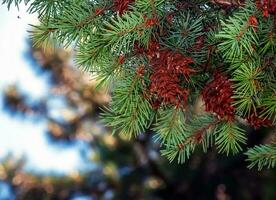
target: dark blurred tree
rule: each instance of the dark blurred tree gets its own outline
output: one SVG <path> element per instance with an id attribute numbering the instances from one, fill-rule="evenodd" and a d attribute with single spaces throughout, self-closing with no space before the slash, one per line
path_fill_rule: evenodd
<path id="1" fill-rule="evenodd" d="M 276 169 L 259 172 L 254 170 L 248 170 L 242 154 L 229 158 L 223 155 L 219 155 L 212 148 L 206 155 L 199 152 L 193 155 L 189 161 L 182 166 L 175 163 L 170 164 L 159 155 L 159 145 L 153 142 L 149 131 L 141 135 L 137 139 L 130 141 L 123 136 L 111 136 L 109 130 L 101 125 L 98 118 L 100 108 L 108 103 L 109 97 L 104 90 L 99 91 L 95 89 L 94 81 L 90 79 L 88 75 L 83 73 L 70 65 L 70 53 L 58 49 L 54 53 L 35 48 L 30 50 L 32 60 L 38 63 L 36 71 L 50 75 L 50 93 L 45 98 L 31 101 L 29 96 L 19 91 L 15 85 L 6 88 L 4 96 L 5 108 L 8 113 L 15 115 L 22 115 L 26 118 L 33 118 L 46 120 L 48 124 L 48 134 L 53 142 L 64 142 L 69 144 L 77 140 L 83 140 L 89 143 L 94 155 L 86 160 L 96 165 L 94 168 L 81 173 L 70 174 L 66 176 L 32 174 L 23 170 L 24 162 L 8 155 L 0 166 L 0 179 L 11 184 L 18 199 L 23 200 L 67 200 L 82 194 L 91 199 L 148 199 L 152 200 L 163 199 L 190 199 L 194 200 L 211 199 L 225 200 L 230 199 L 245 199 L 252 200 L 265 199 L 269 200 L 276 199 Z M 268 129 L 261 129 L 257 132 L 252 130 L 248 140 L 250 147 L 272 137 L 272 131 Z M 52 116 L 50 110 L 55 109 L 55 105 L 48 103 L 55 99 L 61 99 L 65 109 L 59 110 L 59 117 Z"/>

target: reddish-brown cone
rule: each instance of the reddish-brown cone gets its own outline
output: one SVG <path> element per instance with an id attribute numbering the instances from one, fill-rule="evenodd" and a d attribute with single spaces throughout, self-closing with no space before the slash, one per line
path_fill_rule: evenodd
<path id="1" fill-rule="evenodd" d="M 178 53 L 168 50 L 160 50 L 159 44 L 155 42 L 151 42 L 150 46 L 146 53 L 150 61 L 150 64 L 153 68 L 153 72 L 150 77 L 151 84 L 150 85 L 150 92 L 157 95 L 158 101 L 163 103 L 168 104 L 174 105 L 180 107 L 184 106 L 188 98 L 189 90 L 180 86 L 180 77 L 183 76 L 187 81 L 190 74 L 196 72 L 188 66 L 193 62 L 192 58 L 183 56 L 182 54 Z"/>
<path id="2" fill-rule="evenodd" d="M 258 21 L 256 17 L 252 15 L 252 16 L 249 17 L 248 21 L 250 26 L 252 26 L 255 33 L 257 31 Z"/>
<path id="3" fill-rule="evenodd" d="M 228 120 L 232 120 L 234 117 L 234 107 L 231 105 L 233 101 L 233 91 L 231 87 L 231 83 L 229 79 L 225 76 L 218 72 L 215 72 L 214 79 L 214 80 L 206 85 L 202 92 L 202 96 L 205 103 L 205 110 L 208 112 L 212 112 L 216 113 L 219 117 L 224 118 L 225 116 Z"/>
<path id="4" fill-rule="evenodd" d="M 134 2 L 134 0 L 113 0 L 114 4 L 114 7 L 117 12 L 121 15 L 122 15 L 129 9 L 128 7 L 130 3 Z"/>
<path id="5" fill-rule="evenodd" d="M 246 119 L 249 124 L 255 129 L 259 129 L 262 126 L 269 127 L 267 126 L 272 126 L 272 122 L 270 120 L 263 118 L 259 116 L 255 112 L 253 113 Z"/>
<path id="6" fill-rule="evenodd" d="M 276 0 L 256 0 L 256 4 L 258 9 L 263 11 L 263 15 L 264 17 L 268 17 L 269 14 L 276 15 Z"/>
<path id="7" fill-rule="evenodd" d="M 180 107 L 184 104 L 186 103 L 188 96 L 189 93 L 187 89 L 182 88 L 179 84 L 179 78 L 174 75 L 169 74 L 166 70 L 166 68 L 161 66 L 156 69 L 154 73 L 150 76 L 151 85 L 150 86 L 150 92 L 156 94 L 158 99 L 162 102 L 166 104 L 171 104 Z"/>

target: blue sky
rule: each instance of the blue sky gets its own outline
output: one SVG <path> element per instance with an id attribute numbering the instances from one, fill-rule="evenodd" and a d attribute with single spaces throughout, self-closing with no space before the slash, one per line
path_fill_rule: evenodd
<path id="1" fill-rule="evenodd" d="M 80 155 L 80 150 L 84 148 L 82 142 L 66 148 L 51 145 L 47 140 L 44 132 L 46 127 L 46 124 L 42 122 L 33 122 L 26 120 L 21 120 L 17 118 L 13 118 L 3 112 L 2 108 L 3 106 L 0 99 L 0 158 L 2 158 L 10 152 L 14 154 L 17 157 L 27 156 L 27 162 L 26 170 L 35 170 L 39 172 L 49 172 L 53 171 L 57 173 L 71 173 L 84 167 L 83 161 Z M 38 77 L 29 65 L 28 61 L 25 60 L 24 55 L 28 47 L 26 40 L 28 36 L 27 29 L 29 28 L 28 24 L 32 23 L 36 23 L 36 16 L 26 14 L 24 6 L 21 6 L 19 12 L 15 7 L 8 11 L 6 6 L 0 5 L 0 70 L 0 96 L 4 87 L 10 84 L 16 83 L 22 91 L 26 92 L 35 98 L 39 98 L 47 95 L 48 86 L 46 81 L 40 76 Z"/>

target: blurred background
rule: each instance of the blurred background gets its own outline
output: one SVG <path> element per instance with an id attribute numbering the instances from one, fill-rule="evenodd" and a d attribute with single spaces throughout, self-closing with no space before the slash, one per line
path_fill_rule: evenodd
<path id="1" fill-rule="evenodd" d="M 231 157 L 217 154 L 215 149 L 211 149 L 206 155 L 198 150 L 186 164 L 180 166 L 176 163 L 170 163 L 159 155 L 159 145 L 152 140 L 153 133 L 142 134 L 136 139 L 130 141 L 121 136 L 112 136 L 109 128 L 103 126 L 98 118 L 103 106 L 107 106 L 111 96 L 104 90 L 95 90 L 95 83 L 88 74 L 84 73 L 74 65 L 72 51 L 59 49 L 52 51 L 32 47 L 32 42 L 28 38 L 28 24 L 36 23 L 36 16 L 26 14 L 26 10 L 21 6 L 19 11 L 13 7 L 9 12 L 5 6 L 0 5 L 0 153 L 0 200 L 72 200 L 147 199 L 153 200 L 170 199 L 190 199 L 194 200 L 215 199 L 221 200 L 236 199 L 244 199 L 255 200 L 259 199 L 276 200 L 276 169 L 259 171 L 246 169 L 245 157 L 241 154 Z M 269 139 L 275 130 L 261 129 L 257 131 L 248 129 L 249 147 Z"/>

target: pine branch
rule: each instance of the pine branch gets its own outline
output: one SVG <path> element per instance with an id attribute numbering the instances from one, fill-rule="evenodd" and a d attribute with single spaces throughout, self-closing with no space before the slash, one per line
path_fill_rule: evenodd
<path id="1" fill-rule="evenodd" d="M 244 154 L 248 156 L 247 162 L 248 160 L 250 163 L 248 166 L 250 169 L 256 166 L 257 168 L 258 166 L 258 170 L 262 170 L 264 168 L 274 168 L 276 165 L 276 146 L 274 145 L 258 145 L 260 146 L 256 146 L 250 149 Z"/>
<path id="2" fill-rule="evenodd" d="M 56 45 L 57 38 L 56 37 L 55 33 L 58 29 L 56 26 L 48 25 L 42 23 L 38 26 L 34 25 L 31 25 L 33 29 L 30 32 L 29 30 L 31 40 L 33 41 L 33 45 L 36 47 L 42 47 L 43 49 L 47 49 Z"/>
<path id="3" fill-rule="evenodd" d="M 254 27 L 250 24 L 249 19 L 253 14 L 255 9 L 251 7 L 254 5 L 249 4 L 248 8 L 243 8 L 237 13 L 233 17 L 229 17 L 226 21 L 221 21 L 222 28 L 219 32 L 215 37 L 222 42 L 218 45 L 218 49 L 222 54 L 225 59 L 231 62 L 235 61 L 239 61 L 248 56 L 252 57 L 255 53 L 254 46 L 258 45 L 258 37 L 254 30 Z"/>
<path id="4" fill-rule="evenodd" d="M 272 96 L 264 99 L 262 105 L 264 109 L 263 110 L 261 114 L 261 116 L 267 118 L 273 122 L 275 125 L 276 121 L 276 96 L 275 94 Z"/>
<path id="5" fill-rule="evenodd" d="M 125 54 L 134 48 L 134 42 L 139 41 L 141 45 L 147 46 L 150 39 L 153 23 L 152 25 L 150 20 L 155 20 L 153 19 L 147 19 L 143 17 L 141 13 L 137 12 L 129 12 L 121 16 L 117 15 L 114 20 L 112 18 L 110 22 L 104 22 L 105 27 L 102 30 L 102 34 L 103 38 L 102 39 L 105 45 L 110 47 L 119 54 Z"/>
<path id="6" fill-rule="evenodd" d="M 209 147 L 213 145 L 213 130 L 219 121 L 219 120 L 213 118 L 213 117 L 209 115 L 206 115 L 202 116 L 198 116 L 198 118 L 194 118 L 194 119 L 186 123 L 187 128 L 185 134 L 181 134 L 184 136 L 184 139 L 178 143 L 169 143 L 165 144 L 165 146 L 163 150 L 161 150 L 161 154 L 169 159 L 170 163 L 171 162 L 177 158 L 178 163 L 184 163 L 192 154 L 197 146 L 200 145 L 202 146 L 204 152 L 206 152 Z M 180 140 L 180 136 L 178 135 L 178 136 Z"/>
<path id="7" fill-rule="evenodd" d="M 267 20 L 263 21 L 260 21 L 261 23 L 260 29 L 261 28 L 260 34 L 260 38 L 262 38 L 260 42 L 261 45 L 260 52 L 263 55 L 267 53 L 270 53 L 275 54 L 276 50 L 276 32 L 275 34 L 276 27 L 275 25 L 276 21 L 275 16 L 269 16 Z"/>
<path id="8" fill-rule="evenodd" d="M 232 81 L 234 81 L 234 86 L 233 86 L 236 92 L 246 95 L 250 95 L 251 96 L 255 95 L 261 91 L 262 90 L 261 86 L 260 81 L 265 78 L 264 73 L 258 66 L 260 66 L 259 62 L 257 61 L 253 63 L 255 64 L 248 62 L 250 63 L 243 63 L 239 68 L 234 71 Z"/>
<path id="9" fill-rule="evenodd" d="M 62 0 L 64 1 L 57 0 L 45 1 L 37 0 L 33 0 L 28 9 L 28 12 L 32 14 L 33 13 L 37 13 L 39 18 L 42 19 L 49 20 L 50 18 L 54 18 L 58 17 L 59 14 L 63 7 L 69 3 L 68 0 Z"/>
<path id="10" fill-rule="evenodd" d="M 164 42 L 163 40 L 164 45 L 172 49 L 176 49 L 185 55 L 189 55 L 193 57 L 197 63 L 203 62 L 206 56 L 207 51 L 203 44 L 205 35 L 203 29 L 203 23 L 204 17 L 197 15 L 192 15 L 191 11 L 187 11 L 185 12 L 179 13 L 179 15 L 173 19 L 172 23 L 168 26 L 168 33 Z"/>
<path id="11" fill-rule="evenodd" d="M 148 17 L 153 17 L 157 15 L 159 16 L 163 16 L 165 14 L 166 10 L 166 1 L 164 0 L 136 0 L 134 4 L 133 9 L 136 10 L 141 13 L 146 13 L 146 14 L 150 13 Z"/>
<path id="12" fill-rule="evenodd" d="M 119 132 L 130 137 L 135 136 L 150 129 L 154 131 L 156 140 L 161 143 L 163 155 L 171 161 L 175 159 L 182 163 L 190 157 L 196 147 L 201 146 L 205 152 L 212 145 L 214 139 L 220 153 L 235 154 L 242 150 L 242 145 L 246 143 L 245 131 L 235 123 L 235 119 L 241 119 L 254 128 L 265 126 L 274 127 L 276 120 L 276 104 L 275 99 L 276 89 L 276 60 L 275 56 L 276 46 L 276 9 L 265 1 L 257 0 L 258 7 L 255 1 L 249 0 L 243 2 L 223 0 L 170 1 L 160 0 L 128 0 L 124 1 L 114 0 L 66 0 L 62 1 L 54 0 L 25 0 L 29 13 L 37 13 L 41 24 L 33 27 L 30 32 L 34 45 L 47 47 L 53 44 L 72 47 L 76 52 L 75 61 L 83 69 L 90 72 L 97 81 L 99 87 L 103 86 L 108 87 L 112 95 L 112 100 L 102 117 L 104 123 L 114 128 L 114 132 Z M 262 159 L 272 160 L 261 151 L 271 151 L 270 146 L 262 146 L 248 151 L 253 164 L 249 165 L 270 166 L 274 166 L 274 161 L 267 161 Z M 194 113 L 188 113 L 187 109 L 194 106 L 199 99 L 203 99 L 206 112 L 199 116 Z M 22 0 L 2 0 L 9 8 L 13 5 L 18 7 Z"/>
<path id="13" fill-rule="evenodd" d="M 77 50 L 75 58 L 77 64 L 85 70 L 88 71 L 97 71 L 100 66 L 98 63 L 101 62 L 107 58 L 111 58 L 113 56 L 110 51 L 110 48 L 106 47 L 105 48 L 102 42 L 102 36 L 97 32 L 92 32 L 90 36 L 85 40 L 81 41 L 77 44 Z M 113 60 L 112 58 L 111 61 Z"/>
<path id="14" fill-rule="evenodd" d="M 175 146 L 183 141 L 185 137 L 186 131 L 187 131 L 185 127 L 185 117 L 183 111 L 180 109 L 170 108 L 172 109 L 163 109 L 158 111 L 156 122 L 153 129 L 157 133 L 154 137 L 161 142 L 161 144 L 169 145 Z"/>
<path id="15" fill-rule="evenodd" d="M 106 6 L 104 7 L 98 7 L 103 5 L 101 5 L 88 3 L 84 0 L 80 1 L 73 1 L 67 4 L 66 1 L 59 2 L 57 3 L 56 1 L 49 3 L 44 2 L 43 7 L 40 7 L 40 0 L 36 5 L 34 1 L 29 8 L 29 12 L 56 12 L 55 14 L 49 13 L 49 17 L 46 13 L 41 15 L 45 16 L 40 18 L 41 24 L 37 26 L 33 26 L 34 30 L 30 31 L 31 36 L 34 40 L 35 44 L 40 44 L 40 46 L 44 44 L 44 39 L 49 40 L 54 36 L 55 42 L 64 46 L 67 47 L 77 42 L 82 42 L 90 38 L 94 34 L 92 34 L 102 22 L 102 16 L 105 10 L 111 8 Z M 41 11 L 35 10 L 37 9 L 44 9 Z M 63 5 L 66 4 L 66 6 Z"/>
<path id="16" fill-rule="evenodd" d="M 235 100 L 233 104 L 236 108 L 236 112 L 241 116 L 249 116 L 251 112 L 256 113 L 258 104 L 257 106 L 256 100 L 254 96 L 245 96 L 244 93 L 241 93 L 235 92 L 235 95 L 233 97 Z"/>
<path id="17" fill-rule="evenodd" d="M 19 5 L 22 1 L 23 3 L 23 0 L 3 0 L 2 4 L 7 4 L 8 9 L 10 9 L 11 5 L 14 4 L 19 10 Z M 25 4 L 26 4 L 31 1 L 29 0 L 24 0 Z"/>
<path id="18" fill-rule="evenodd" d="M 242 150 L 241 145 L 246 143 L 245 131 L 237 126 L 234 122 L 224 122 L 220 124 L 216 131 L 216 142 L 215 142 L 219 150 L 219 152 L 228 154 L 229 155 L 230 153 L 235 154 L 241 151 Z"/>
<path id="19" fill-rule="evenodd" d="M 123 77 L 120 82 L 116 84 L 116 88 L 114 90 L 112 101 L 109 108 L 107 108 L 105 113 L 102 114 L 102 121 L 109 126 L 113 127 L 113 133 L 118 132 L 127 136 L 130 138 L 144 132 L 150 124 L 152 120 L 153 114 L 152 109 L 150 104 L 143 96 L 143 89 L 142 91 L 143 84 L 143 80 L 138 75 L 134 74 L 129 74 Z"/>

